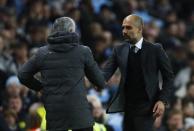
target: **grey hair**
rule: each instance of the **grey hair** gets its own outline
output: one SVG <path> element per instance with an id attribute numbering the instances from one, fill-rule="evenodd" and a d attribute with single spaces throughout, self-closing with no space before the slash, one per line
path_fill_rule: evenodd
<path id="1" fill-rule="evenodd" d="M 67 32 L 65 33 L 71 32 L 75 32 L 76 28 L 76 24 L 75 24 L 74 20 L 68 17 L 59 17 L 61 18 L 57 18 L 54 23 L 52 28 L 51 33 L 60 32 L 60 31 L 63 32 Z"/>

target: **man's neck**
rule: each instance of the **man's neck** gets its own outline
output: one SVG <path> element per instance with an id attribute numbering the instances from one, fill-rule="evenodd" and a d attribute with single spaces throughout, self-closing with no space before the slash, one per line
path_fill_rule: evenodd
<path id="1" fill-rule="evenodd" d="M 137 37 L 134 41 L 129 42 L 133 45 L 134 45 L 143 37 L 141 36 Z"/>

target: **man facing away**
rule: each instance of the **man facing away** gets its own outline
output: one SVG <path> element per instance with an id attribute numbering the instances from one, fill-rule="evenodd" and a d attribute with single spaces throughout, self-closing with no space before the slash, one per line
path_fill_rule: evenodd
<path id="1" fill-rule="evenodd" d="M 108 61 L 103 70 L 106 79 L 108 81 L 117 68 L 119 68 L 121 72 L 121 80 L 118 91 L 115 96 L 112 100 L 110 105 L 107 110 L 108 113 L 121 112 L 125 112 L 124 119 L 124 131 L 152 131 L 153 122 L 156 117 L 160 117 L 165 111 L 165 106 L 169 101 L 169 96 L 171 95 L 173 78 L 173 74 L 169 59 L 160 44 L 153 44 L 145 40 L 142 35 L 143 29 L 143 22 L 142 18 L 136 15 L 132 14 L 124 18 L 122 25 L 123 29 L 123 35 L 127 41 L 121 45 L 114 48 L 113 53 L 111 57 Z M 160 70 L 163 80 L 163 85 L 160 91 L 159 84 L 159 72 Z"/>
<path id="2" fill-rule="evenodd" d="M 74 131 L 92 131 L 94 122 L 90 108 L 88 102 L 86 98 L 86 92 L 84 88 L 84 76 L 86 75 L 90 81 L 100 88 L 104 88 L 104 78 L 97 65 L 93 58 L 91 51 L 88 47 L 79 44 L 79 40 L 78 36 L 75 32 L 75 22 L 71 18 L 67 17 L 62 17 L 55 20 L 51 33 L 47 39 L 48 45 L 41 47 L 35 55 L 30 58 L 28 62 L 24 64 L 20 70 L 18 75 L 19 79 L 23 84 L 32 89 L 38 91 L 42 90 L 43 102 L 46 110 L 47 130 L 52 131 L 64 131 L 70 129 Z M 34 73 L 41 72 L 41 82 L 34 78 Z"/>

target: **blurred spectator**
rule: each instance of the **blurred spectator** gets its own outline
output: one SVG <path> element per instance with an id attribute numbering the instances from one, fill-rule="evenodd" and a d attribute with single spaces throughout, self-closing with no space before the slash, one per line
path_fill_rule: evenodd
<path id="1" fill-rule="evenodd" d="M 165 50 L 166 49 L 167 51 L 171 50 L 171 53 L 173 49 L 174 51 L 174 48 L 180 45 L 181 45 L 181 43 L 179 39 L 178 38 L 178 31 L 179 33 L 178 24 L 175 22 L 171 22 L 173 23 L 168 23 L 165 25 L 165 29 L 164 31 L 166 32 L 162 32 L 162 33 L 158 40 L 159 41 L 161 42 Z"/>
<path id="2" fill-rule="evenodd" d="M 21 96 L 11 96 L 13 97 L 9 97 L 8 100 L 8 109 L 14 110 L 16 112 L 18 120 L 17 122 L 20 129 L 22 129 L 22 131 L 26 128 L 26 119 L 27 113 L 22 110 L 22 101 L 20 97 Z"/>
<path id="3" fill-rule="evenodd" d="M 19 96 L 21 92 L 20 92 L 23 85 L 19 82 L 19 80 L 17 76 L 11 76 L 7 79 L 6 84 L 6 90 L 7 96 L 5 97 L 9 96 L 10 97 L 15 96 Z"/>
<path id="4" fill-rule="evenodd" d="M 30 27 L 29 25 L 29 31 L 28 29 L 29 34 L 29 38 L 31 41 L 31 43 L 30 48 L 35 47 L 39 47 L 43 46 L 46 42 L 46 38 L 48 37 L 46 37 L 48 34 L 48 29 L 44 22 L 42 21 L 39 22 L 41 23 L 31 23 Z"/>
<path id="5" fill-rule="evenodd" d="M 8 125 L 3 116 L 1 112 L 0 113 L 0 130 L 3 131 L 12 131 L 10 130 L 9 129 Z"/>
<path id="6" fill-rule="evenodd" d="M 31 20 L 36 21 L 44 20 L 48 19 L 48 16 L 45 9 L 47 8 L 45 8 L 46 4 L 46 1 L 44 0 L 37 0 L 36 2 L 31 0 L 32 1 L 28 1 L 29 8 L 26 10 L 28 10 L 27 14 L 28 12 L 28 17 L 30 18 L 28 18 L 31 22 Z"/>
<path id="7" fill-rule="evenodd" d="M 184 122 L 183 124 L 184 121 L 182 112 L 177 110 L 171 110 L 168 115 L 167 122 L 167 126 L 162 128 L 160 131 L 184 131 L 184 124 L 183 126 Z"/>
<path id="8" fill-rule="evenodd" d="M 122 21 L 124 17 L 128 15 L 134 11 L 137 10 L 138 6 L 138 1 L 134 0 L 123 0 L 121 1 L 113 0 L 113 5 L 112 9 L 113 9 L 120 22 Z"/>
<path id="9" fill-rule="evenodd" d="M 95 13 L 99 14 L 98 13 L 100 12 L 100 7 L 101 9 L 102 5 L 111 3 L 110 2 L 109 0 L 91 0 L 93 8 L 94 8 Z"/>
<path id="10" fill-rule="evenodd" d="M 13 131 L 21 131 L 17 124 L 17 113 L 13 110 L 6 110 L 4 113 L 5 121 L 6 121 L 8 125 L 10 130 Z"/>
<path id="11" fill-rule="evenodd" d="M 183 101 L 182 105 L 182 109 L 184 117 L 194 117 L 194 103 L 191 102 L 193 101 L 186 100 L 188 101 Z"/>
<path id="12" fill-rule="evenodd" d="M 75 8 L 71 9 L 69 12 L 69 16 L 75 21 L 76 25 L 76 31 L 79 35 L 80 34 L 81 37 L 81 29 L 80 25 L 81 27 L 80 23 L 81 25 L 80 21 L 81 17 L 81 13 L 79 9 Z"/>
<path id="13" fill-rule="evenodd" d="M 145 30 L 144 28 L 145 32 L 144 30 L 145 36 L 145 38 L 149 41 L 155 43 L 157 39 L 157 38 L 159 35 L 160 29 L 156 23 L 156 21 L 152 21 L 150 22 L 146 25 L 145 26 Z"/>
<path id="14" fill-rule="evenodd" d="M 176 76 L 178 72 L 182 69 L 186 67 L 188 63 L 187 60 L 187 52 L 184 45 L 177 45 L 174 47 L 174 51 L 172 52 L 168 52 L 169 57 L 170 57 L 173 68 L 174 73 Z"/>
<path id="15" fill-rule="evenodd" d="M 119 38 L 121 38 L 121 27 L 117 20 L 116 15 L 115 16 L 114 12 L 111 11 L 110 7 L 106 5 L 102 5 L 100 11 L 99 15 L 98 20 L 101 24 L 103 28 L 103 29 L 111 31 L 114 37 Z"/>
<path id="16" fill-rule="evenodd" d="M 150 22 L 153 18 L 149 13 L 149 10 L 148 12 L 149 7 L 147 6 L 149 6 L 147 1 L 145 0 L 140 0 L 138 4 L 139 4 L 137 10 L 134 11 L 135 15 L 136 14 L 142 18 L 145 24 Z"/>
<path id="17" fill-rule="evenodd" d="M 43 130 L 46 130 L 46 112 L 44 107 L 42 103 L 37 102 L 33 104 L 32 104 L 29 109 L 29 115 L 30 113 L 32 117 L 33 116 L 37 118 L 36 121 L 33 122 L 38 124 L 36 124 L 37 126 L 35 127 L 40 127 L 42 131 Z M 31 125 L 32 125 L 31 121 L 29 118 L 27 122 L 28 123 Z"/>
<path id="18" fill-rule="evenodd" d="M 106 120 L 107 120 L 106 116 L 107 117 L 103 108 L 100 101 L 97 97 L 93 96 L 88 96 L 87 98 L 92 107 L 92 113 L 95 120 L 95 122 L 99 123 L 104 124 L 104 127 L 105 125 L 107 131 L 113 131 L 113 127 L 111 125 L 110 126 Z"/>
<path id="19" fill-rule="evenodd" d="M 72 9 L 76 8 L 75 5 L 75 0 L 67 0 L 65 1 L 64 1 L 62 9 L 63 10 L 63 14 L 67 14 L 72 11 Z"/>
<path id="20" fill-rule="evenodd" d="M 94 57 L 96 61 L 100 64 L 101 64 L 106 61 L 108 57 L 106 56 L 105 52 L 108 47 L 108 45 L 106 45 L 106 39 L 101 35 L 99 36 L 97 36 L 94 40 L 95 44 L 94 42 L 94 52 L 93 50 L 94 54 Z"/>
<path id="21" fill-rule="evenodd" d="M 181 42 L 183 42 L 187 40 L 186 31 L 186 23 L 185 22 L 180 20 L 180 22 L 179 20 L 177 24 L 178 26 L 178 35 L 177 33 L 179 40 L 180 38 Z"/>
<path id="22" fill-rule="evenodd" d="M 21 84 L 17 76 L 11 76 L 7 79 L 6 83 L 6 87 L 5 91 L 7 91 L 4 93 L 7 93 L 3 95 L 5 99 L 7 96 L 10 97 L 21 96 L 22 102 L 22 107 L 24 111 L 28 111 L 29 106 L 33 103 L 39 101 L 38 95 L 37 97 L 34 92 L 33 92 L 23 85 Z"/>
<path id="23" fill-rule="evenodd" d="M 193 38 L 189 40 L 187 45 L 187 49 L 191 52 L 194 53 L 194 38 Z"/>
<path id="24" fill-rule="evenodd" d="M 187 24 L 187 28 L 186 26 L 187 32 L 186 30 L 188 37 L 188 38 L 192 38 L 194 35 L 194 31 L 193 33 L 194 27 L 194 23 L 193 25 L 194 21 L 194 12 L 193 10 L 190 16 L 189 15 L 189 20 L 185 22 Z"/>
<path id="25" fill-rule="evenodd" d="M 16 74 L 17 72 L 16 67 L 11 56 L 9 55 L 11 54 L 7 54 L 9 53 L 4 51 L 5 45 L 4 38 L 1 34 L 0 36 L 0 70 L 8 75 L 12 74 Z"/>
<path id="26" fill-rule="evenodd" d="M 93 42 L 88 44 L 92 44 L 96 38 L 96 37 L 101 36 L 102 32 L 103 34 L 103 29 L 100 23 L 96 22 L 94 22 L 90 24 L 89 27 L 89 39 L 91 39 L 87 42 Z M 88 46 L 93 47 L 93 45 L 90 45 Z"/>
<path id="27" fill-rule="evenodd" d="M 103 35 L 105 39 L 105 43 L 104 43 L 106 46 L 107 49 L 109 47 L 112 46 L 113 42 L 112 44 L 113 41 L 113 38 L 112 33 L 108 31 L 104 31 L 102 35 Z"/>
<path id="28" fill-rule="evenodd" d="M 186 93 L 186 85 L 189 81 L 191 76 L 194 69 L 194 54 L 192 53 L 188 53 L 187 57 L 188 61 L 188 66 L 180 70 L 176 76 L 174 82 L 175 88 L 176 86 L 178 90 L 175 92 L 178 97 L 184 97 Z"/>
<path id="29" fill-rule="evenodd" d="M 194 129 L 194 119 L 192 118 L 186 118 L 185 121 L 185 127 L 186 131 L 193 131 Z"/>
<path id="30" fill-rule="evenodd" d="M 15 42 L 17 43 L 13 45 L 13 55 L 15 62 L 14 60 L 16 67 L 17 65 L 17 70 L 19 70 L 22 65 L 28 60 L 28 43 L 27 43 L 24 41 L 17 41 L 19 42 Z"/>
<path id="31" fill-rule="evenodd" d="M 152 15 L 154 15 L 159 17 L 163 19 L 165 18 L 165 17 L 172 8 L 172 7 L 169 0 L 155 0 L 154 3 L 153 8 L 155 13 Z M 158 14 L 155 12 L 157 12 L 161 12 Z"/>
<path id="32" fill-rule="evenodd" d="M 181 112 L 182 108 L 182 99 L 177 97 L 174 97 L 172 101 L 171 102 L 171 110 L 180 110 Z"/>
<path id="33" fill-rule="evenodd" d="M 30 113 L 27 119 L 27 131 L 41 131 L 41 127 L 40 129 L 41 125 L 41 117 L 36 113 Z"/>
<path id="34" fill-rule="evenodd" d="M 82 40 L 87 46 L 88 41 L 90 43 L 91 41 L 89 40 L 93 39 L 89 37 L 91 37 L 91 31 L 92 33 L 97 31 L 95 29 L 90 31 L 91 27 L 90 29 L 90 25 L 95 21 L 93 21 L 95 16 L 94 17 L 94 12 L 92 7 L 91 0 L 81 0 L 80 2 L 79 9 L 80 7 L 81 16 L 82 16 L 80 20 L 80 26 L 81 30 Z"/>
<path id="35" fill-rule="evenodd" d="M 192 101 L 194 104 L 194 82 L 192 81 L 191 81 L 187 83 L 186 90 L 186 94 L 184 98 L 183 97 L 183 102 L 186 101 Z"/>
<path id="36" fill-rule="evenodd" d="M 165 18 L 165 22 L 166 24 L 176 22 L 178 18 L 177 19 L 177 15 L 176 11 L 173 10 L 169 10 L 166 15 Z"/>

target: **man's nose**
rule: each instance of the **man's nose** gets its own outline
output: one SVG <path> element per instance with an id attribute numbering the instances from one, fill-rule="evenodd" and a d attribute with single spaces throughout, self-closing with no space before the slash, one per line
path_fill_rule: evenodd
<path id="1" fill-rule="evenodd" d="M 123 34 L 127 34 L 127 33 L 126 29 L 123 29 Z"/>

